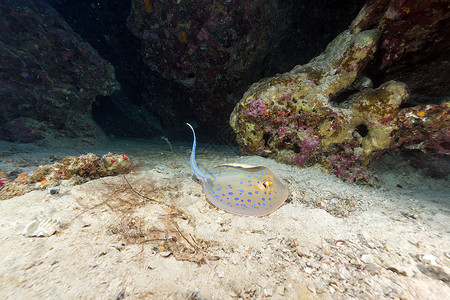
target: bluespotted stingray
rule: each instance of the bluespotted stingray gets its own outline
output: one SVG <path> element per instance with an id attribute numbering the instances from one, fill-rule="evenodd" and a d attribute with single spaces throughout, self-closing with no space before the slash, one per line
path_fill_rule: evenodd
<path id="1" fill-rule="evenodd" d="M 203 172 L 197 165 L 195 158 L 196 140 L 195 131 L 191 125 L 187 123 L 193 133 L 194 138 L 190 161 L 191 168 L 197 177 L 201 180 L 203 189 L 208 201 L 215 206 L 228 212 L 239 215 L 254 216 L 264 216 L 273 212 L 283 204 L 288 196 L 288 191 L 286 187 L 271 169 L 263 166 L 225 165 L 218 166 L 212 169 L 210 173 Z"/>

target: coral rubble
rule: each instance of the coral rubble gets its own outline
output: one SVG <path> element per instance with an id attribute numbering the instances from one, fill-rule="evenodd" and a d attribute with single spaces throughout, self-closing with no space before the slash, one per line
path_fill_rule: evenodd
<path id="1" fill-rule="evenodd" d="M 127 155 L 123 154 L 107 154 L 102 157 L 91 153 L 79 156 L 80 157 L 68 156 L 53 165 L 44 165 L 29 173 L 19 175 L 15 180 L 4 183 L 3 187 L 0 185 L 0 201 L 25 194 L 33 190 L 40 189 L 40 190 L 58 186 L 62 180 L 71 180 L 71 184 L 79 184 L 90 180 L 112 175 L 125 174 L 130 171 L 132 164 Z"/>

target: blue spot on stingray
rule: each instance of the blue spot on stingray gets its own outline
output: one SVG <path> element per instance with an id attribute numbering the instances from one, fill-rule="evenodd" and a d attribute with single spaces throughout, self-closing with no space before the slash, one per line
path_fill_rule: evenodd
<path id="1" fill-rule="evenodd" d="M 247 193 L 250 195 L 252 195 L 252 193 L 250 192 Z"/>
<path id="2" fill-rule="evenodd" d="M 260 201 L 259 203 L 258 201 L 258 205 L 261 205 Z"/>
<path id="3" fill-rule="evenodd" d="M 241 200 L 241 202 L 244 202 L 244 200 Z"/>
<path id="4" fill-rule="evenodd" d="M 262 201 L 265 201 L 265 198 L 262 198 Z"/>
<path id="5" fill-rule="evenodd" d="M 255 194 L 258 194 L 260 192 L 256 191 L 255 190 Z"/>
<path id="6" fill-rule="evenodd" d="M 251 199 L 246 200 L 249 202 L 251 202 Z"/>
<path id="7" fill-rule="evenodd" d="M 242 180 L 240 183 L 241 184 L 243 184 Z"/>
<path id="8" fill-rule="evenodd" d="M 268 198 L 269 202 L 271 199 L 272 198 Z"/>
<path id="9" fill-rule="evenodd" d="M 248 180 L 249 183 L 251 183 L 251 180 Z"/>
<path id="10" fill-rule="evenodd" d="M 239 193 L 243 193 L 245 191 L 241 189 L 237 191 L 241 192 Z"/>
<path id="11" fill-rule="evenodd" d="M 230 195 L 233 195 L 233 193 L 231 192 L 227 193 Z"/>
<path id="12" fill-rule="evenodd" d="M 234 200 L 239 200 L 239 198 L 234 198 Z"/>

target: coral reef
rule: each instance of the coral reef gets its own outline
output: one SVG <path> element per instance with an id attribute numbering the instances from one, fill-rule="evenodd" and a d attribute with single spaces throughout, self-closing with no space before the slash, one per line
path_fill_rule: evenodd
<path id="1" fill-rule="evenodd" d="M 54 144 L 54 138 L 80 144 L 88 145 L 106 140 L 104 134 L 91 118 L 91 105 L 97 95 L 107 95 L 119 88 L 114 75 L 114 67 L 102 59 L 94 49 L 73 31 L 57 12 L 45 3 L 28 0 L 13 1 L 6 0 L 0 2 L 0 27 L 2 32 L 0 39 L 0 138 L 16 142 L 39 142 L 44 145 L 50 146 Z"/>
<path id="2" fill-rule="evenodd" d="M 100 158 L 94 154 L 91 153 L 79 156 L 80 157 L 68 156 L 53 165 L 45 165 L 27 174 L 22 174 L 12 181 L 2 181 L 2 186 L 0 186 L 0 200 L 3 200 L 22 195 L 36 189 L 42 190 L 58 186 L 62 180 L 70 180 L 70 184 L 80 184 L 90 180 L 112 175 L 125 174 L 130 171 L 132 164 L 127 155 L 123 154 L 107 154 Z"/>
<path id="3" fill-rule="evenodd" d="M 246 154 L 268 155 L 283 162 L 306 166 L 319 163 L 336 175 L 347 180 L 368 181 L 368 174 L 364 169 L 372 160 L 377 158 L 386 151 L 408 146 L 426 151 L 430 150 L 448 154 L 450 151 L 448 130 L 450 123 L 448 112 L 448 104 L 400 109 L 408 98 L 409 92 L 406 84 L 394 81 L 388 81 L 375 88 L 367 77 L 360 76 L 362 72 L 373 58 L 382 31 L 375 29 L 361 31 L 357 30 L 348 30 L 339 35 L 322 54 L 303 66 L 296 66 L 292 71 L 259 81 L 250 87 L 232 113 L 230 123 L 237 135 L 237 140 L 242 151 Z"/>

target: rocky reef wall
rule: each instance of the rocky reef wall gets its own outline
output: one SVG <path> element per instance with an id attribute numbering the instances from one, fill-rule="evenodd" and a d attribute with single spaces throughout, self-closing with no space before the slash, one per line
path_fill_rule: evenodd
<path id="1" fill-rule="evenodd" d="M 56 138 L 61 145 L 65 139 L 70 144 L 90 145 L 100 143 L 106 139 L 103 132 L 92 119 L 91 113 L 92 103 L 97 95 L 107 95 L 118 89 L 119 85 L 115 78 L 114 69 L 112 65 L 99 56 L 96 50 L 75 33 L 59 14 L 52 8 L 44 3 L 27 0 L 5 0 L 0 2 L 0 88 L 0 138 L 16 142 L 35 142 L 45 145 L 54 145 Z"/>
<path id="2" fill-rule="evenodd" d="M 142 46 L 141 50 L 145 63 L 168 79 L 176 82 L 185 88 L 190 97 L 194 113 L 199 125 L 200 135 L 215 138 L 212 134 L 223 129 L 228 121 L 228 117 L 237 101 L 252 82 L 268 75 L 286 71 L 301 62 L 306 62 L 325 46 L 338 32 L 335 28 L 345 28 L 364 3 L 359 0 L 348 1 L 338 5 L 332 1 L 323 1 L 307 3 L 292 0 L 280 1 L 257 0 L 253 1 L 217 1 L 133 0 L 131 13 L 128 22 L 128 28 L 141 40 Z M 323 18 L 333 19 L 333 25 L 324 23 Z M 179 109 L 186 109 L 181 105 Z"/>
<path id="3" fill-rule="evenodd" d="M 433 104 L 427 104 L 412 105 L 408 100 L 412 92 L 418 98 L 419 87 L 430 83 L 416 81 L 423 71 L 423 65 L 437 57 L 443 58 L 450 44 L 439 35 L 445 31 L 450 15 L 445 1 L 426 1 L 419 3 L 408 1 L 368 1 L 348 30 L 342 33 L 331 42 L 323 53 L 306 64 L 297 66 L 289 72 L 264 79 L 254 84 L 249 88 L 231 114 L 230 123 L 237 135 L 237 141 L 245 154 L 254 154 L 272 157 L 284 162 L 304 166 L 318 163 L 341 178 L 362 182 L 368 180 L 367 165 L 387 151 L 399 149 L 414 149 L 432 153 L 450 154 L 450 127 L 448 91 L 444 92 L 446 82 L 445 75 L 439 74 L 439 79 L 430 85 L 439 92 L 433 98 Z M 406 74 L 404 78 L 416 78 L 406 83 L 388 78 Z M 400 25 L 403 26 L 404 35 L 400 34 Z M 382 62 L 375 68 L 376 62 Z"/>

